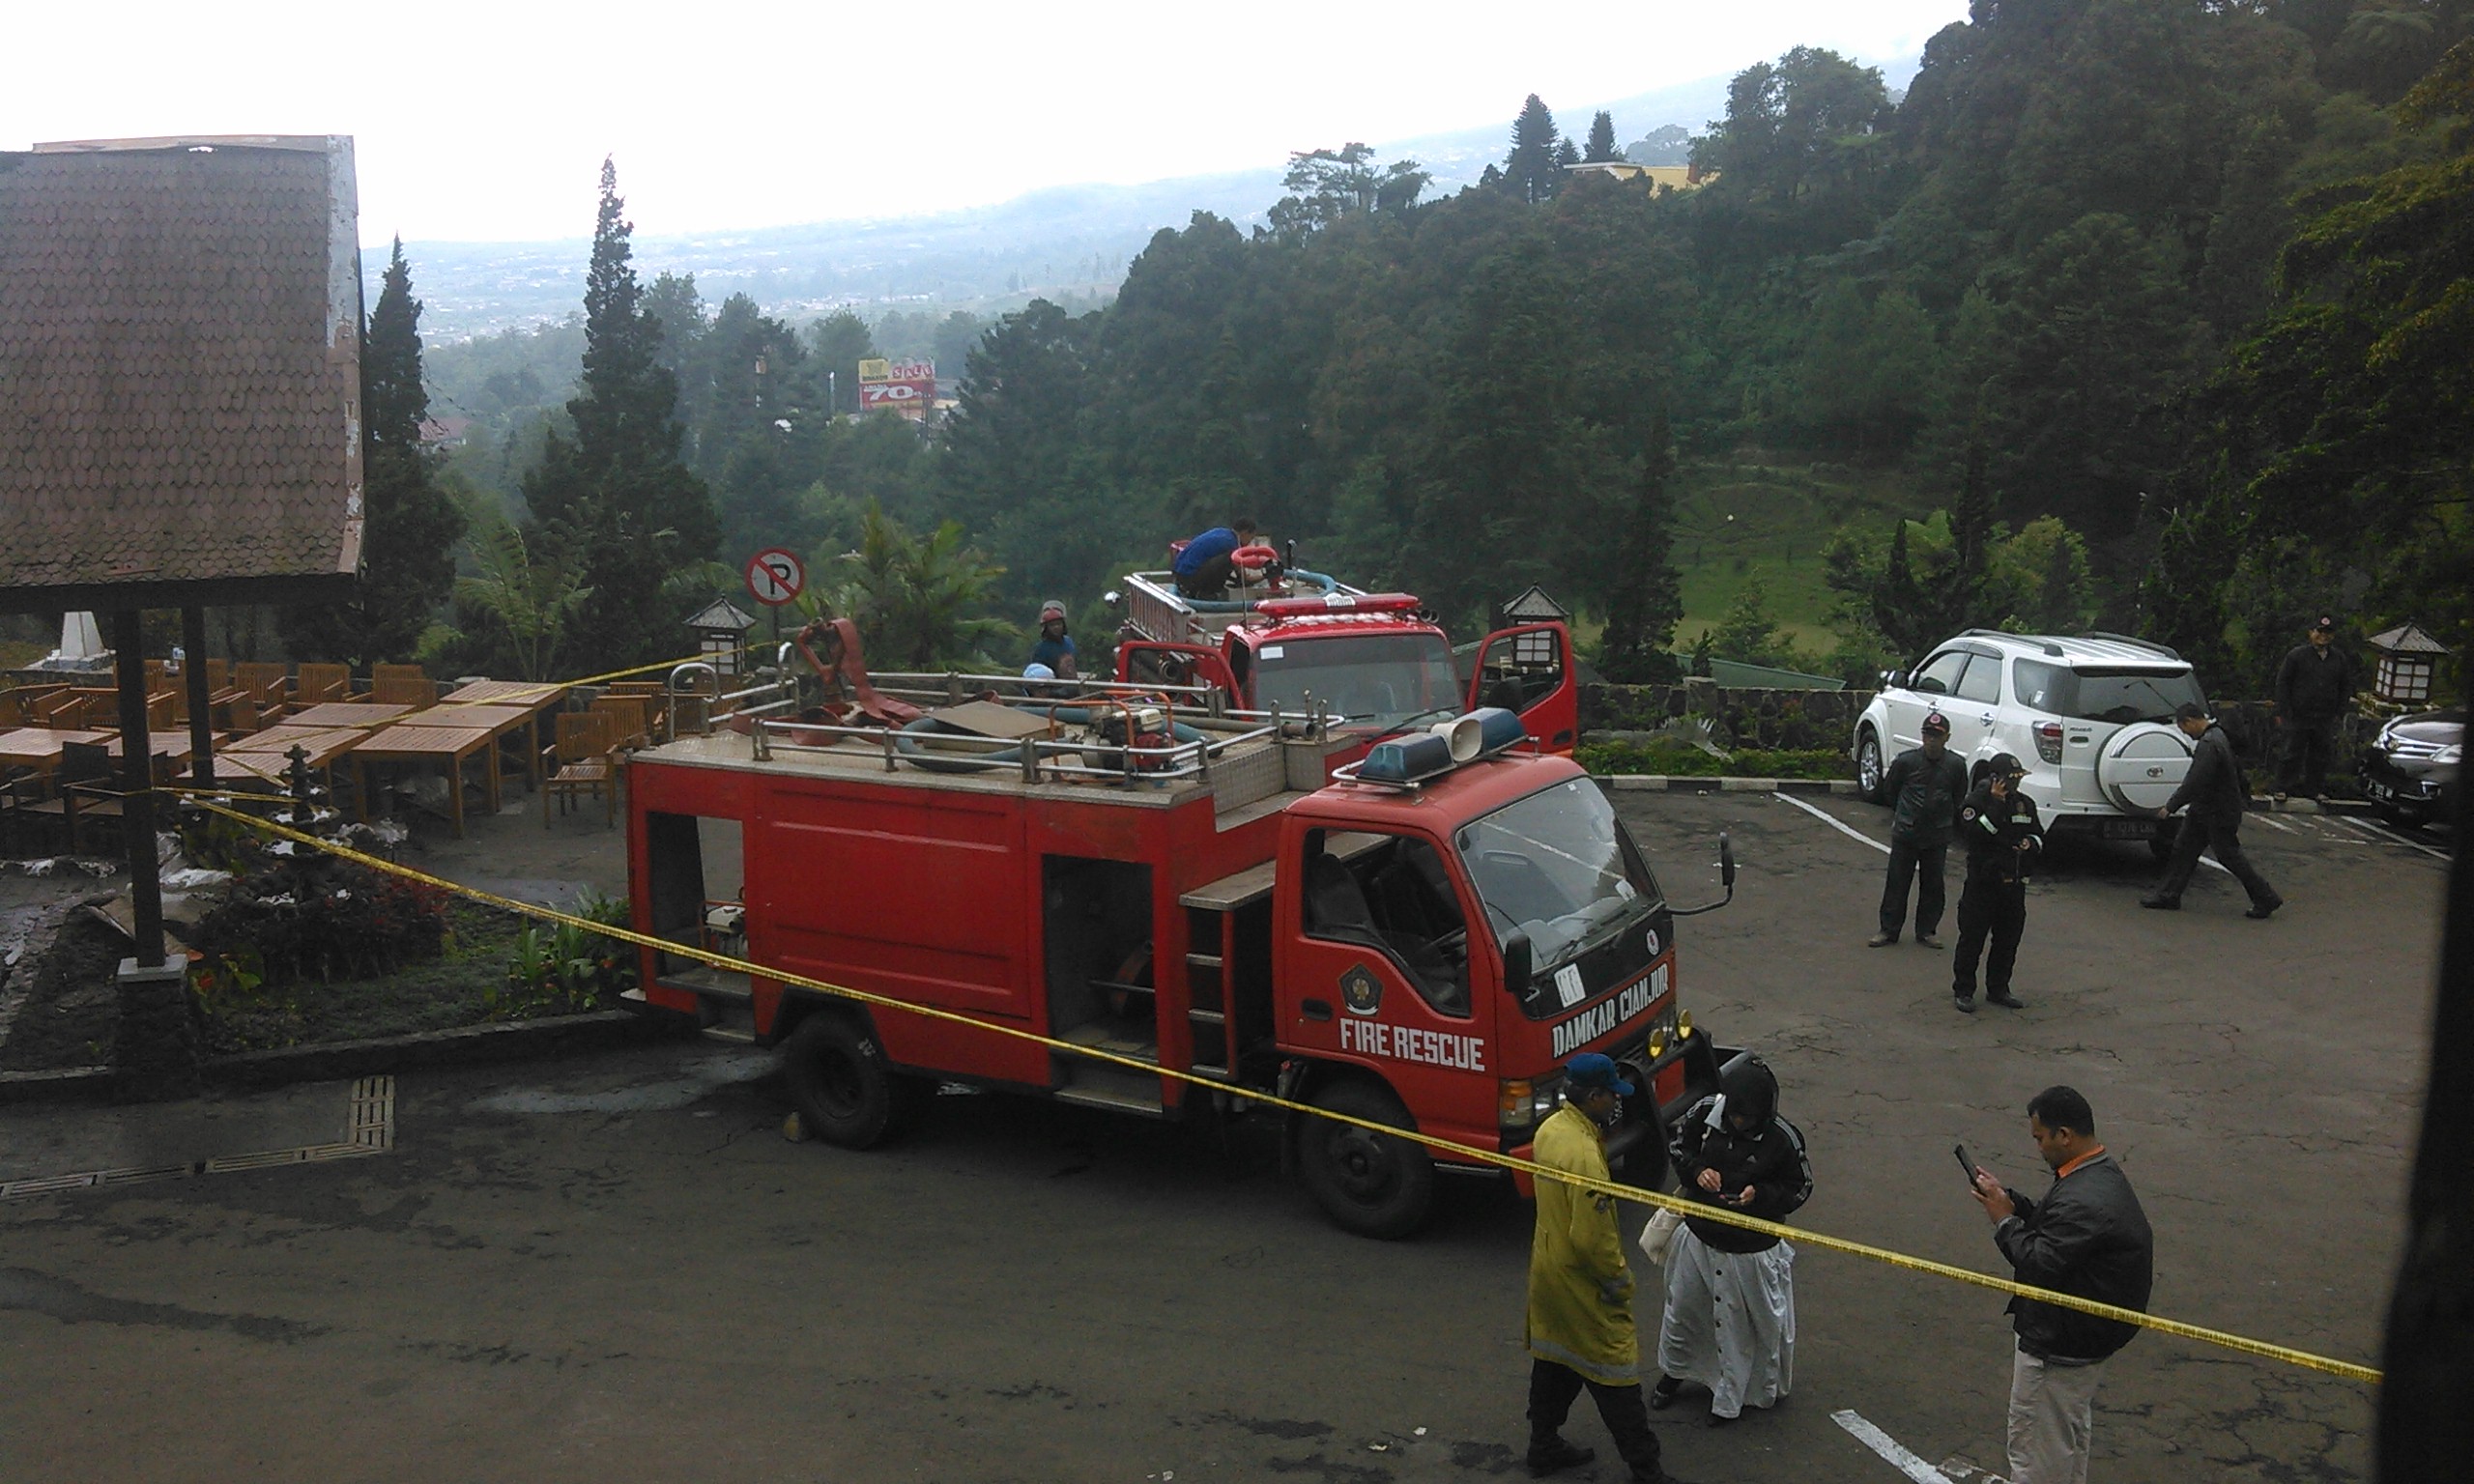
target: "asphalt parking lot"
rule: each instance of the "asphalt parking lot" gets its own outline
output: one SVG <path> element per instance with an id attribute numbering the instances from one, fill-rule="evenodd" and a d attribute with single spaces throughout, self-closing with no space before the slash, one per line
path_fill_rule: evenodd
<path id="1" fill-rule="evenodd" d="M 0 1203 L 0 1477 L 37 1479 L 1328 1480 L 1353 1484 L 1521 1475 L 1521 1298 L 1529 1210 L 1502 1184 L 1453 1182 L 1434 1226 L 1410 1243 L 1368 1243 L 1324 1226 L 1258 1137 L 1230 1139 L 1001 1097 L 949 1095 L 909 1143 L 865 1156 L 782 1140 L 783 1095 L 765 1055 L 690 1042 L 579 1062 L 401 1078 L 389 1154 Z M 1769 1057 L 1813 1150 L 1818 1190 L 1800 1224 L 1998 1272 L 1984 1222 L 1950 1165 L 1954 1139 L 2022 1187 L 2041 1187 L 2022 1104 L 2050 1081 L 2085 1090 L 2158 1228 L 2157 1311 L 2356 1361 L 2375 1361 L 2427 1042 L 2444 867 L 2431 844 L 2320 816 L 2254 817 L 2245 842 L 2291 906 L 2256 924 L 2224 875 L 2206 870 L 2176 916 L 2136 909 L 2155 868 L 2139 847 L 2057 850 L 2032 891 L 2015 1011 L 1951 1012 L 1947 956 L 1909 944 L 1868 952 L 1885 815 L 1848 798 L 1617 793 L 1676 901 L 1715 895 L 1715 835 L 1732 834 L 1743 873 L 1732 907 L 1680 924 L 1681 993 L 1702 1026 Z M 1903 1476 L 1833 1417 L 1852 1413 L 1952 1479 L 1998 1471 L 2009 1350 L 1998 1297 L 1834 1256 L 1802 1261 L 1795 1395 L 1773 1413 L 1707 1432 L 1689 1403 L 1657 1417 L 1673 1470 L 1689 1480 L 1895 1482 Z M 2357 1384 L 2146 1334 L 2114 1366 L 2098 1404 L 2098 1479 L 2367 1479 L 2369 1393 Z M 46 1146 L 22 1112 L 0 1112 L 0 1154 Z M 1569 1432 L 1608 1451 L 1585 1406 Z M 1568 1478 L 1620 1479 L 1609 1458 Z"/>

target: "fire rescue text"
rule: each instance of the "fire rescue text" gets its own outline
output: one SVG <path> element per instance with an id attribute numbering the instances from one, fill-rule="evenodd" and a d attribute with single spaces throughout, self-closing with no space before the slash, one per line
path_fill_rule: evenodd
<path id="1" fill-rule="evenodd" d="M 1340 1025 L 1341 1048 L 1412 1062 L 1474 1071 L 1485 1071 L 1483 1043 L 1479 1038 L 1351 1018 Z"/>

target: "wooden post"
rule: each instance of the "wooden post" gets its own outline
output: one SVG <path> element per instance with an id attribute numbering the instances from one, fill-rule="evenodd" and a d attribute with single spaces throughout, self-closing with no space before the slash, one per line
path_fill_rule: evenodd
<path id="1" fill-rule="evenodd" d="M 150 969 L 163 962 L 165 953 L 154 819 L 155 787 L 147 712 L 147 688 L 142 650 L 141 613 L 135 609 L 121 609 L 112 615 L 123 764 L 122 822 L 131 881 L 135 960 Z"/>
<path id="2" fill-rule="evenodd" d="M 184 682 L 187 699 L 193 777 L 198 785 L 210 785 L 214 783 L 211 698 L 205 671 L 205 626 L 202 607 L 192 606 L 181 609 L 185 656 Z"/>

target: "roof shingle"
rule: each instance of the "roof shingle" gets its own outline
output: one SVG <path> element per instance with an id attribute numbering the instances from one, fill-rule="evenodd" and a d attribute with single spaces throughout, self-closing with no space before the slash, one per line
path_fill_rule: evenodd
<path id="1" fill-rule="evenodd" d="M 45 589 L 136 583 L 229 584 L 347 576 L 359 567 L 361 522 L 359 414 L 360 299 L 353 154 L 349 137 L 38 146 L 32 154 L 0 154 L 0 594 L 22 601 Z"/>

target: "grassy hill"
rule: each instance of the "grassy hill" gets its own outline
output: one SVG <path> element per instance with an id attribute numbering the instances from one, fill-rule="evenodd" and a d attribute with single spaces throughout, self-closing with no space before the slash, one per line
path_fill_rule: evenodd
<path id="1" fill-rule="evenodd" d="M 1823 554 L 1844 528 L 1883 533 L 1894 518 L 1921 516 L 1933 503 L 1897 474 L 1825 464 L 1774 463 L 1763 451 L 1747 449 L 1726 458 L 1685 462 L 1681 469 L 1674 556 L 1682 578 L 1684 616 L 1678 628 L 1678 644 L 1684 647 L 1704 629 L 1715 629 L 1747 584 L 1757 580 L 1764 587 L 1769 608 L 1799 646 L 1817 652 L 1828 650 L 1838 639 L 1827 624 L 1836 596 L 1825 585 Z"/>

